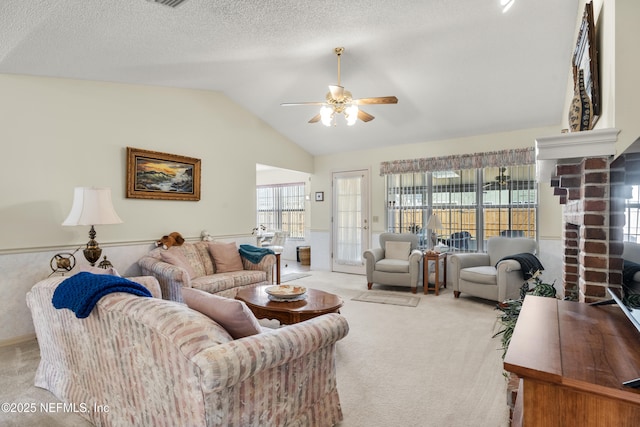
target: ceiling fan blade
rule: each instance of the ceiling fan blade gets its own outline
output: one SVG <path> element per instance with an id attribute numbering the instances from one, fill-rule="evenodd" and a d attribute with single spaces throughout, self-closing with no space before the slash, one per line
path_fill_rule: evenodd
<path id="1" fill-rule="evenodd" d="M 317 114 L 308 121 L 308 123 L 316 123 L 320 121 L 321 117 L 321 115 L 319 114 Z"/>
<path id="2" fill-rule="evenodd" d="M 358 118 L 364 122 L 367 122 L 373 120 L 375 117 L 370 114 L 365 112 L 362 110 L 358 110 Z"/>
<path id="3" fill-rule="evenodd" d="M 344 96 L 344 87 L 336 85 L 329 85 L 329 90 L 333 99 L 336 100 L 341 100 Z"/>
<path id="4" fill-rule="evenodd" d="M 352 102 L 357 105 L 374 104 L 397 104 L 398 100 L 396 96 L 387 96 L 383 97 L 362 98 L 353 100 Z"/>
<path id="5" fill-rule="evenodd" d="M 320 106 L 325 104 L 325 102 L 298 102 L 296 103 L 281 103 L 281 106 L 293 106 L 312 105 L 320 105 Z"/>

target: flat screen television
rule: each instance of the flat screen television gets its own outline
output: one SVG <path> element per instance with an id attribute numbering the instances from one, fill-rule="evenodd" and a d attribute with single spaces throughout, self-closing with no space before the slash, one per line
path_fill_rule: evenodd
<path id="1" fill-rule="evenodd" d="M 604 301 L 595 303 L 593 305 L 617 304 L 625 314 L 638 331 L 640 332 L 640 308 L 627 305 L 610 289 L 606 289 L 611 297 L 611 300 Z M 636 388 L 640 388 L 640 378 L 636 378 L 628 381 L 623 382 L 623 385 Z"/>

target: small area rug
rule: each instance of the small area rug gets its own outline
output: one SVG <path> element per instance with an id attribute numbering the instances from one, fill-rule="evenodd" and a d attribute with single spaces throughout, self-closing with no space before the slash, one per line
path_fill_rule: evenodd
<path id="1" fill-rule="evenodd" d="M 371 291 L 371 290 L 363 293 L 351 299 L 356 301 L 386 304 L 414 307 L 416 307 L 421 299 L 417 296 L 387 291 Z"/>
<path id="2" fill-rule="evenodd" d="M 310 276 L 310 274 L 300 273 L 289 273 L 288 274 L 284 274 L 281 278 L 280 283 L 283 283 L 302 278 Z"/>

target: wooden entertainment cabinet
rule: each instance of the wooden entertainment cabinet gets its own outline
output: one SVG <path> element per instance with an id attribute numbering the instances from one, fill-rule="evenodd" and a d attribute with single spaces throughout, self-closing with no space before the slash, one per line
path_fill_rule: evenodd
<path id="1" fill-rule="evenodd" d="M 640 426 L 640 390 L 623 386 L 622 382 L 640 377 L 640 334 L 618 306 L 591 306 L 586 304 L 541 297 L 527 296 L 524 303 L 504 361 L 504 369 L 521 377 L 513 418 L 512 426 L 578 426 L 582 427 L 623 426 Z"/>

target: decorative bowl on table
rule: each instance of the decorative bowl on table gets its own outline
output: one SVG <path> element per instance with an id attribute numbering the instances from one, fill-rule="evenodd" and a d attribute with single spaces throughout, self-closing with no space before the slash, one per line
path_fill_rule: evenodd
<path id="1" fill-rule="evenodd" d="M 290 285 L 278 285 L 274 286 L 271 286 L 265 289 L 266 293 L 271 296 L 280 299 L 291 299 L 299 297 L 306 293 L 306 288 L 302 286 Z"/>

